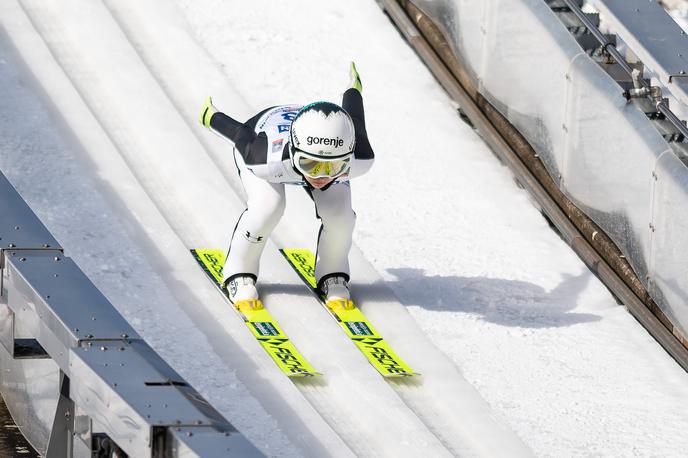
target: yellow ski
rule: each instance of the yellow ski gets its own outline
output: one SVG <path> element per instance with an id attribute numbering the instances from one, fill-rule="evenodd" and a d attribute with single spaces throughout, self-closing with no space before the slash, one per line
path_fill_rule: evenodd
<path id="1" fill-rule="evenodd" d="M 315 278 L 315 257 L 309 249 L 280 249 L 282 253 L 302 279 L 340 325 L 355 344 L 373 366 L 385 377 L 405 377 L 417 375 L 392 349 L 352 301 L 332 301 L 326 302 L 317 289 Z"/>
<path id="2" fill-rule="evenodd" d="M 254 336 L 282 371 L 289 377 L 321 376 L 298 351 L 270 314 L 263 306 L 260 300 L 254 301 L 240 301 L 232 306 L 240 315 Z M 222 270 L 226 256 L 221 250 L 213 249 L 192 249 L 191 252 L 210 279 L 221 290 Z"/>

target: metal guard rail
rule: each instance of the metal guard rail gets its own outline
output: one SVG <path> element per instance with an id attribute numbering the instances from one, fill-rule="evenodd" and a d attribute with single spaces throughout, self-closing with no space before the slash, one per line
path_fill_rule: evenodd
<path id="1" fill-rule="evenodd" d="M 14 420 L 32 445 L 44 456 L 58 457 L 124 456 L 142 457 L 261 456 L 260 452 L 151 349 L 70 258 L 65 256 L 62 248 L 5 177 L 0 174 L 0 389 Z"/>
<path id="2" fill-rule="evenodd" d="M 574 0 L 562 0 L 586 27 L 604 48 L 608 54 L 612 56 L 616 63 L 627 73 L 630 78 L 633 74 L 633 70 L 619 51 L 614 44 L 609 41 L 606 37 L 582 10 Z M 660 97 L 655 103 L 657 110 L 661 112 L 672 125 L 688 140 L 688 127 L 671 111 L 666 100 Z M 652 94 L 652 89 L 650 83 L 643 78 L 639 78 L 639 83 L 646 89 L 648 94 Z M 655 3 L 651 3 L 655 8 L 662 9 Z M 671 82 L 666 78 L 667 84 Z"/>

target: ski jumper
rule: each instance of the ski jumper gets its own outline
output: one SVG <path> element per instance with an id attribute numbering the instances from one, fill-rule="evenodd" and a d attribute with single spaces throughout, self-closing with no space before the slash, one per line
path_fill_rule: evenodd
<path id="1" fill-rule="evenodd" d="M 321 189 L 314 189 L 293 165 L 289 154 L 289 144 L 291 123 L 300 109 L 300 105 L 284 105 L 272 107 L 262 111 L 243 124 L 221 112 L 214 113 L 210 120 L 210 128 L 234 143 L 234 158 L 247 198 L 247 207 L 239 218 L 231 238 L 223 275 L 223 285 L 237 276 L 250 276 L 256 281 L 259 273 L 259 261 L 267 240 L 283 214 L 285 207 L 285 184 L 302 186 L 313 200 L 317 216 L 321 222 L 317 246 L 315 276 L 319 286 L 330 276 L 342 276 L 349 281 L 349 269 L 348 256 L 351 246 L 355 217 L 351 203 L 351 191 L 349 179 L 362 175 L 370 169 L 374 160 L 374 154 L 367 137 L 362 98 L 358 90 L 351 88 L 343 94 L 342 107 L 353 120 L 355 132 L 355 148 L 348 176 L 339 177 Z"/>

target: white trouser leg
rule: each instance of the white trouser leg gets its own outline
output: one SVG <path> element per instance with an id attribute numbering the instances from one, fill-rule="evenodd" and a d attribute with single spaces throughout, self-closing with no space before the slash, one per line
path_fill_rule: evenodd
<path id="1" fill-rule="evenodd" d="M 249 274 L 257 277 L 259 273 L 259 261 L 266 243 L 271 233 L 279 221 L 285 209 L 285 194 L 284 185 L 267 182 L 257 177 L 245 167 L 237 153 L 236 157 L 241 179 L 247 196 L 247 208 L 241 215 L 232 236 L 225 266 L 223 270 L 223 282 L 236 274 Z"/>
<path id="2" fill-rule="evenodd" d="M 325 276 L 334 273 L 342 273 L 346 275 L 348 280 L 349 270 L 348 256 L 352 243 L 352 235 L 356 217 L 351 205 L 351 190 L 349 182 L 344 182 L 332 186 L 325 191 L 315 190 L 311 192 L 316 208 L 317 214 L 322 224 L 318 240 L 316 267 L 315 275 L 318 282 Z"/>

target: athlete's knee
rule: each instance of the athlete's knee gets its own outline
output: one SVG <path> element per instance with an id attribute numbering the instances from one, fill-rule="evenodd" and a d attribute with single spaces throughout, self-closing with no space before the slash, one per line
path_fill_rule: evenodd
<path id="1" fill-rule="evenodd" d="M 353 211 L 349 210 L 344 212 L 328 213 L 321 215 L 321 221 L 325 230 L 346 233 L 352 233 L 355 225 L 356 215 Z"/>
<path id="2" fill-rule="evenodd" d="M 258 199 L 250 199 L 248 203 L 248 211 L 257 218 L 267 223 L 268 225 L 273 226 L 277 224 L 284 213 L 286 205 L 284 195 L 276 194 L 271 195 L 266 195 L 262 196 Z"/>
<path id="3" fill-rule="evenodd" d="M 272 196 L 264 202 L 261 202 L 261 206 L 264 206 L 266 213 L 269 213 L 273 218 L 280 219 L 284 213 L 286 206 L 286 200 L 284 195 L 280 194 L 278 195 Z"/>

